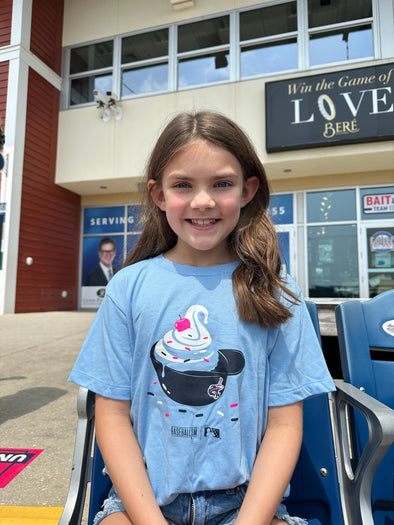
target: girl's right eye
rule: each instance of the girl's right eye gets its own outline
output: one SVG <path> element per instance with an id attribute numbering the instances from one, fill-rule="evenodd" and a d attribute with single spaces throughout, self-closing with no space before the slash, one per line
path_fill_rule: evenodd
<path id="1" fill-rule="evenodd" d="M 186 182 L 176 182 L 173 187 L 177 189 L 186 189 L 190 187 L 188 183 Z"/>

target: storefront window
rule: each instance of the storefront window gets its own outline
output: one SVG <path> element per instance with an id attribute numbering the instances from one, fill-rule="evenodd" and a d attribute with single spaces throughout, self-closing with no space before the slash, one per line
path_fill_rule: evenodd
<path id="1" fill-rule="evenodd" d="M 364 188 L 360 190 L 361 206 L 361 216 L 362 220 L 373 220 L 394 219 L 394 186 L 389 187 L 371 188 Z"/>
<path id="2" fill-rule="evenodd" d="M 366 235 L 368 247 L 368 275 L 369 297 L 373 297 L 388 290 L 394 289 L 394 227 L 389 227 L 382 223 L 379 227 L 371 228 L 366 228 Z"/>
<path id="3" fill-rule="evenodd" d="M 307 219 L 308 223 L 339 221 L 347 221 L 356 219 L 356 201 L 355 190 L 337 190 L 339 191 L 312 192 L 307 194 Z"/>
<path id="4" fill-rule="evenodd" d="M 99 307 L 105 295 L 105 286 L 111 278 L 123 265 L 126 255 L 139 239 L 142 228 L 140 220 L 140 204 L 131 204 L 133 205 L 109 206 L 84 209 L 82 255 L 81 308 L 94 308 Z"/>
<path id="5" fill-rule="evenodd" d="M 283 271 L 295 276 L 296 272 L 295 264 L 293 266 L 292 255 L 294 248 L 291 244 L 291 235 L 294 230 L 293 227 L 293 194 L 279 194 L 275 195 L 271 195 L 269 209 L 268 208 L 269 215 L 276 227 L 279 246 L 281 255 Z"/>
<path id="6" fill-rule="evenodd" d="M 371 188 L 362 188 L 360 191 L 360 201 L 362 224 L 362 233 L 368 255 L 367 260 L 368 265 L 367 267 L 368 297 L 373 297 L 380 293 L 394 288 L 394 186 L 389 187 Z"/>
<path id="7" fill-rule="evenodd" d="M 357 216 L 356 207 L 356 190 L 343 190 L 319 192 L 310 192 L 306 194 L 307 212 L 307 222 L 315 224 L 307 226 L 309 294 L 310 297 L 359 297 L 359 283 L 357 226 L 355 221 Z M 354 224 L 334 224 L 332 223 L 354 221 Z"/>
<path id="8" fill-rule="evenodd" d="M 359 297 L 359 272 L 358 263 L 357 228 L 355 223 L 350 225 L 309 226 L 307 230 L 308 234 L 308 263 L 309 297 L 323 297 L 334 298 Z"/>

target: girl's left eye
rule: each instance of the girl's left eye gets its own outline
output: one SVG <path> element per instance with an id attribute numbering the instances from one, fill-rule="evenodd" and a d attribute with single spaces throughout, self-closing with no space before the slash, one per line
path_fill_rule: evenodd
<path id="1" fill-rule="evenodd" d="M 227 181 L 220 181 L 216 183 L 216 187 L 223 188 L 230 187 L 231 185 L 231 183 Z"/>

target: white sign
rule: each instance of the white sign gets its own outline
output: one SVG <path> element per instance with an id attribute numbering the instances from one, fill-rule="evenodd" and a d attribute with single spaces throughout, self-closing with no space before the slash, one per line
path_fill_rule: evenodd
<path id="1" fill-rule="evenodd" d="M 394 213 L 394 193 L 389 194 L 382 194 L 368 195 L 364 195 L 363 200 L 363 210 L 365 214 L 372 213 Z"/>
<path id="2" fill-rule="evenodd" d="M 105 287 L 101 286 L 82 286 L 81 291 L 82 291 L 81 298 L 81 308 L 98 308 L 101 304 L 105 295 Z"/>

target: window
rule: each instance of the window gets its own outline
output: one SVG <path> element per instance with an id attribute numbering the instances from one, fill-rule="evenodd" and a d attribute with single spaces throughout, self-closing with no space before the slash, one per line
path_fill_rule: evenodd
<path id="1" fill-rule="evenodd" d="M 320 222 L 341 221 L 356 220 L 356 199 L 354 190 L 342 190 L 340 191 L 314 192 L 307 194 L 307 221 L 310 223 Z"/>
<path id="2" fill-rule="evenodd" d="M 359 284 L 356 211 L 356 193 L 354 189 L 320 192 L 310 192 L 306 194 L 307 210 L 308 265 L 309 297 L 359 297 Z M 346 224 L 337 224 L 346 222 Z"/>
<path id="3" fill-rule="evenodd" d="M 248 11 L 240 13 L 240 33 L 241 73 L 242 78 L 266 74 L 293 69 L 297 69 L 298 61 L 297 32 L 297 3 L 293 2 Z"/>
<path id="4" fill-rule="evenodd" d="M 390 17 L 389 1 L 385 4 L 379 3 L 379 12 L 373 13 L 374 0 L 283 0 L 249 8 L 232 10 L 227 13 L 197 20 L 175 23 L 163 27 L 127 35 L 119 35 L 105 41 L 65 49 L 65 63 L 69 65 L 64 85 L 64 98 L 67 107 L 94 102 L 93 89 L 102 91 L 113 90 L 122 98 L 147 95 L 221 82 L 233 81 L 295 70 L 300 71 L 321 65 L 375 58 L 381 58 L 382 49 L 386 44 L 386 56 L 392 56 L 390 37 L 374 34 L 380 25 L 374 23 L 374 17 Z M 374 41 L 378 49 L 374 49 Z"/>
<path id="5" fill-rule="evenodd" d="M 383 187 L 376 189 L 369 188 L 361 189 L 360 194 L 361 218 L 364 220 L 373 220 L 380 221 L 383 219 L 394 219 L 394 186 L 389 187 Z"/>
<path id="6" fill-rule="evenodd" d="M 185 24 L 178 27 L 178 87 L 181 88 L 204 84 L 209 84 L 215 82 L 226 81 L 230 80 L 229 49 L 230 36 L 229 15 L 224 16 L 199 22 Z"/>
<path id="7" fill-rule="evenodd" d="M 137 95 L 168 91 L 168 56 L 169 30 L 166 28 L 147 33 L 139 34 L 123 38 L 122 40 L 121 57 L 122 68 L 121 77 L 121 96 Z"/>
<path id="8" fill-rule="evenodd" d="M 97 89 L 103 92 L 108 90 L 112 90 L 113 40 L 107 41 L 71 49 L 70 56 L 70 106 L 94 101 L 93 90 Z"/>
<path id="9" fill-rule="evenodd" d="M 356 2 L 352 0 L 308 0 L 308 22 L 310 34 L 309 38 L 310 42 L 309 49 L 310 66 L 359 59 L 373 56 L 372 13 L 372 0 L 360 0 Z"/>
<path id="10" fill-rule="evenodd" d="M 358 245 L 357 240 L 357 228 L 356 224 L 342 225 L 308 226 L 308 265 L 309 297 L 359 297 Z"/>

